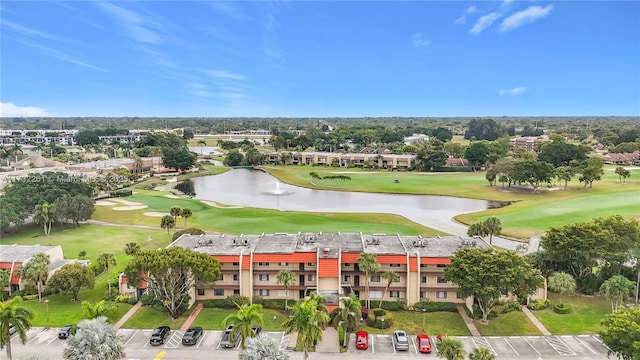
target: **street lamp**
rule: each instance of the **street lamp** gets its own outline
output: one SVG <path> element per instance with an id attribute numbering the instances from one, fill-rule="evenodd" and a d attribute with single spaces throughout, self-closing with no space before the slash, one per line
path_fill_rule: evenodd
<path id="1" fill-rule="evenodd" d="M 49 299 L 47 299 L 45 300 L 46 308 L 46 319 L 48 325 L 49 322 L 49 306 L 48 308 Z"/>
<path id="2" fill-rule="evenodd" d="M 422 330 L 424 333 L 425 329 L 425 321 L 426 309 L 422 309 L 423 314 L 422 319 Z"/>
<path id="3" fill-rule="evenodd" d="M 382 327 L 383 332 L 384 330 L 384 317 L 382 317 L 381 319 Z"/>

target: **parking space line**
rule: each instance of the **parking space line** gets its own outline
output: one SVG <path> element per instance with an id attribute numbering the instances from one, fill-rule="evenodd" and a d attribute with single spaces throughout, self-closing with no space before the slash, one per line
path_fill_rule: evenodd
<path id="1" fill-rule="evenodd" d="M 127 346 L 132 339 L 140 332 L 140 330 L 136 330 L 132 336 L 125 342 L 124 346 Z"/>
<path id="2" fill-rule="evenodd" d="M 32 341 L 36 339 L 46 331 L 43 329 L 24 345 L 29 345 Z"/>
<path id="3" fill-rule="evenodd" d="M 432 347 L 432 349 L 436 349 L 435 350 L 436 355 L 438 353 L 437 344 L 436 346 L 437 341 L 437 337 L 431 336 L 430 335 L 430 340 Z M 435 337 L 435 342 L 434 340 Z"/>
<path id="4" fill-rule="evenodd" d="M 472 337 L 472 341 L 473 341 L 475 346 L 478 347 L 485 347 L 489 349 L 493 354 L 497 356 L 497 353 L 489 343 L 486 337 L 478 338 L 480 337 Z"/>
<path id="5" fill-rule="evenodd" d="M 181 342 L 181 338 L 182 334 L 179 330 L 175 330 L 172 335 L 163 347 L 167 349 L 172 348 L 174 349 L 178 347 Z"/>
<path id="6" fill-rule="evenodd" d="M 572 349 L 568 347 L 568 345 L 557 336 L 553 337 L 549 336 L 543 336 L 543 339 L 550 345 L 562 356 L 573 356 L 577 355 Z"/>
<path id="7" fill-rule="evenodd" d="M 197 345 L 196 343 L 196 348 L 200 348 L 199 347 L 202 343 L 207 334 L 207 332 L 203 332 L 203 335 L 198 343 Z"/>
<path id="8" fill-rule="evenodd" d="M 47 344 L 48 345 L 52 343 L 53 341 L 58 340 L 57 336 L 53 337 Z"/>
<path id="9" fill-rule="evenodd" d="M 576 340 L 583 346 L 594 354 L 597 354 L 595 355 L 599 354 L 594 350 L 587 344 L 580 339 L 579 337 L 575 337 Z"/>
<path id="10" fill-rule="evenodd" d="M 415 339 L 414 337 L 410 337 L 411 339 L 412 344 L 413 342 L 415 355 L 418 355 L 418 349 L 416 345 Z"/>
<path id="11" fill-rule="evenodd" d="M 375 352 L 375 348 L 373 339 L 373 335 L 369 334 L 368 337 L 369 335 L 369 341 L 371 345 L 372 350 L 372 354 L 376 353 Z"/>
<path id="12" fill-rule="evenodd" d="M 523 338 L 527 344 L 529 344 L 534 351 L 539 355 L 541 355 L 541 353 L 528 341 L 526 337 L 524 338 Z"/>
<path id="13" fill-rule="evenodd" d="M 516 350 L 511 344 L 508 340 L 507 338 L 503 338 L 504 340 L 514 352 L 516 355 L 517 356 L 519 357 L 519 353 Z"/>

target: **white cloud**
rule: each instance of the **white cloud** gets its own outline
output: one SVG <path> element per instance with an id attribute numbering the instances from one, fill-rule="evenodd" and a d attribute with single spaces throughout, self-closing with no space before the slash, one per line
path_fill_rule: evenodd
<path id="1" fill-rule="evenodd" d="M 134 12 L 112 4 L 104 2 L 99 2 L 98 4 L 100 8 L 119 22 L 126 31 L 128 36 L 137 41 L 145 43 L 158 44 L 162 42 L 162 40 L 155 30 L 151 29 L 155 25 L 138 14 Z"/>
<path id="2" fill-rule="evenodd" d="M 0 117 L 48 117 L 53 115 L 49 113 L 44 109 L 37 107 L 33 107 L 29 106 L 25 107 L 21 106 L 17 106 L 10 102 L 6 103 L 0 103 Z"/>
<path id="3" fill-rule="evenodd" d="M 415 47 L 423 47 L 428 45 L 432 42 L 429 40 L 424 38 L 424 37 L 423 33 L 419 32 L 418 33 L 414 33 L 412 36 L 413 42 Z"/>
<path id="4" fill-rule="evenodd" d="M 515 96 L 520 95 L 525 92 L 526 88 L 527 87 L 517 87 L 515 88 L 514 88 L 506 90 L 501 90 L 497 93 L 501 96 L 507 95 L 511 96 Z"/>
<path id="5" fill-rule="evenodd" d="M 484 30 L 492 25 L 501 15 L 496 12 L 492 12 L 479 18 L 475 24 L 469 31 L 472 34 L 476 34 L 476 35 L 480 33 Z"/>
<path id="6" fill-rule="evenodd" d="M 237 20 L 247 20 L 249 19 L 235 4 L 230 2 L 213 1 L 206 3 L 213 8 L 217 12 Z"/>
<path id="7" fill-rule="evenodd" d="M 524 25 L 545 17 L 549 15 L 553 8 L 553 5 L 548 5 L 545 7 L 535 6 L 531 6 L 524 10 L 517 12 L 510 16 L 505 19 L 502 23 L 499 30 L 502 32 L 510 31 Z"/>
<path id="8" fill-rule="evenodd" d="M 465 13 L 457 19 L 456 19 L 455 23 L 458 24 L 465 24 L 466 22 L 466 16 L 474 13 L 478 10 L 477 9 L 475 6 L 470 6 L 470 7 L 466 9 Z"/>
<path id="9" fill-rule="evenodd" d="M 501 8 L 502 8 L 506 7 L 514 1 L 512 0 L 503 0 L 502 5 L 501 3 Z"/>
<path id="10" fill-rule="evenodd" d="M 225 79 L 236 80 L 247 80 L 246 76 L 239 74 L 222 70 L 210 70 L 206 69 L 202 71 L 208 75 L 212 77 Z"/>

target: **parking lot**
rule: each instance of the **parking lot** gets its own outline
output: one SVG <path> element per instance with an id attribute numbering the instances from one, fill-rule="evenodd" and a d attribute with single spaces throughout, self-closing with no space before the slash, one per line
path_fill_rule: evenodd
<path id="1" fill-rule="evenodd" d="M 591 335 L 567 335 L 565 336 L 523 336 L 501 337 L 454 337 L 462 342 L 466 351 L 470 352 L 477 347 L 485 347 L 491 350 L 498 358 L 511 359 L 521 358 L 540 359 L 545 359 L 561 357 L 574 357 L 578 359 L 605 359 L 607 354 L 607 348 L 597 336 Z M 386 355 L 399 356 L 414 356 L 419 355 L 423 357 L 437 357 L 437 350 L 435 345 L 431 354 L 419 354 L 416 344 L 416 335 L 409 336 L 409 351 L 397 351 L 393 345 L 391 335 L 383 335 L 369 334 L 369 348 L 365 350 L 356 350 L 355 345 L 355 337 L 352 333 L 348 352 L 354 354 Z M 432 345 L 436 342 L 435 337 L 431 336 Z"/>
<path id="2" fill-rule="evenodd" d="M 591 359 L 606 359 L 607 349 L 596 335 L 567 335 L 565 336 L 523 336 L 501 337 L 454 337 L 462 342 L 467 353 L 478 347 L 486 347 L 496 354 L 498 359 Z M 153 330 L 120 329 L 118 333 L 122 338 L 125 344 L 126 359 L 131 360 L 145 359 L 166 360 L 176 359 L 189 360 L 201 359 L 203 356 L 224 359 L 238 358 L 238 349 L 222 349 L 219 345 L 223 332 L 206 330 L 195 346 L 185 346 L 181 344 L 183 332 L 176 330 L 171 332 L 163 345 L 151 347 L 149 340 Z M 417 351 L 415 335 L 409 335 L 409 351 L 396 351 L 390 335 L 377 335 L 369 334 L 369 348 L 365 350 L 355 350 L 355 336 L 351 335 L 350 345 L 347 354 L 333 353 L 313 353 L 311 359 L 367 359 L 373 357 L 379 359 L 392 359 L 397 357 L 420 358 L 437 358 L 437 350 L 434 346 L 431 354 L 421 354 Z M 22 346 L 16 334 L 12 338 L 12 351 L 16 359 L 34 353 L 41 360 L 62 359 L 62 352 L 66 344 L 66 340 L 59 340 L 57 336 L 59 328 L 35 328 L 28 331 L 26 344 Z M 280 343 L 283 349 L 289 344 L 289 336 L 280 332 L 265 332 Z M 289 352 L 291 359 L 302 359 L 302 352 Z M 435 338 L 431 336 L 431 341 L 435 345 Z"/>

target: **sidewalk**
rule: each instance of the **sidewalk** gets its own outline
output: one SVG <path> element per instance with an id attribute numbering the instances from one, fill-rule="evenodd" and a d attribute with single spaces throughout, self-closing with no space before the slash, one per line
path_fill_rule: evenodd
<path id="1" fill-rule="evenodd" d="M 191 325 L 202 309 L 203 308 L 203 304 L 199 301 L 193 311 L 186 320 L 180 330 L 181 331 L 186 331 Z"/>
<path id="2" fill-rule="evenodd" d="M 317 343 L 316 347 L 315 352 L 322 353 L 340 353 L 340 345 L 338 337 L 339 337 L 338 332 L 335 328 L 331 327 L 326 327 L 323 331 L 322 340 Z"/>
<path id="3" fill-rule="evenodd" d="M 552 335 L 546 328 L 533 314 L 530 309 L 529 310 L 526 306 L 522 306 L 522 310 L 523 312 L 529 319 L 538 329 L 544 336 L 548 336 Z"/>
<path id="4" fill-rule="evenodd" d="M 457 304 L 457 308 L 460 315 L 465 323 L 465 324 L 469 330 L 472 336 L 481 336 L 481 335 L 477 329 L 471 318 L 469 317 L 464 308 L 464 304 Z"/>
<path id="5" fill-rule="evenodd" d="M 125 323 L 131 318 L 142 305 L 142 304 L 139 300 L 113 327 L 117 330 L 121 328 L 124 324 Z"/>

